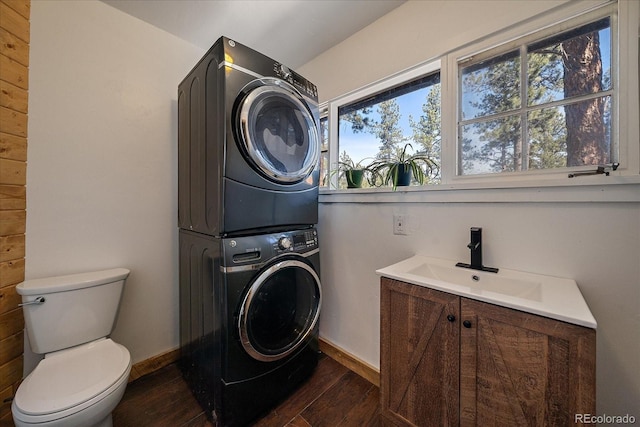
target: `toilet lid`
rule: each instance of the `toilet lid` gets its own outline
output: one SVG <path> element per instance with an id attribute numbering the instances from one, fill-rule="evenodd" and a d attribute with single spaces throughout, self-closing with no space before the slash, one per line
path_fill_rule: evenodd
<path id="1" fill-rule="evenodd" d="M 14 402 L 22 413 L 30 415 L 44 415 L 62 411 L 85 402 L 103 392 L 120 379 L 130 365 L 130 355 L 127 349 L 109 339 L 105 339 L 47 355 L 37 366 L 31 374 L 24 379 L 15 396 Z"/>

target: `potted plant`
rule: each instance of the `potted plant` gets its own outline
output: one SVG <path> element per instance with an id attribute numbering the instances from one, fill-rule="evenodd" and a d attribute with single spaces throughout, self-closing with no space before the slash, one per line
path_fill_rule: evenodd
<path id="1" fill-rule="evenodd" d="M 344 175 L 347 183 L 347 188 L 361 188 L 365 177 L 371 184 L 371 179 L 373 172 L 369 164 L 366 166 L 362 164 L 366 160 L 373 160 L 370 158 L 365 158 L 355 163 L 345 152 L 341 155 L 342 159 L 338 163 L 338 168 L 333 171 L 333 173 L 340 173 L 340 175 Z"/>
<path id="2" fill-rule="evenodd" d="M 419 153 L 407 154 L 407 148 L 413 149 L 412 144 L 406 143 L 402 150 L 399 150 L 388 159 L 380 160 L 369 166 L 372 170 L 375 176 L 380 176 L 383 184 L 392 184 L 394 192 L 398 186 L 406 186 L 410 185 L 412 177 L 421 185 L 424 184 L 426 178 L 440 167 L 432 158 L 425 154 Z"/>

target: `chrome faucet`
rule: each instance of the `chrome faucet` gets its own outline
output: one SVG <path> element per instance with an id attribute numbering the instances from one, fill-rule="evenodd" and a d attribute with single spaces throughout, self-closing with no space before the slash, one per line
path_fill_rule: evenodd
<path id="1" fill-rule="evenodd" d="M 486 267 L 483 265 L 482 254 L 482 227 L 471 227 L 470 231 L 471 235 L 471 241 L 467 246 L 471 252 L 471 263 L 469 264 L 459 262 L 455 266 L 490 272 L 497 273 L 499 269 L 491 267 Z"/>

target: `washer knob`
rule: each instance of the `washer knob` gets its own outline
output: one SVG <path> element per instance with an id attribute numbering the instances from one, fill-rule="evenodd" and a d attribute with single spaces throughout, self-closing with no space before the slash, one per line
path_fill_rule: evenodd
<path id="1" fill-rule="evenodd" d="M 287 250 L 291 248 L 292 243 L 290 238 L 288 237 L 281 237 L 278 241 L 278 247 L 282 250 Z"/>

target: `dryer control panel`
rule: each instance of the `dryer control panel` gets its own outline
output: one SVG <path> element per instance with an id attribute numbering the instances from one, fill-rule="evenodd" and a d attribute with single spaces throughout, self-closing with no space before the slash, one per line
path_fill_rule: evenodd
<path id="1" fill-rule="evenodd" d="M 275 61 L 273 70 L 276 76 L 286 81 L 292 85 L 303 94 L 317 101 L 318 94 L 316 86 L 283 64 L 276 62 Z"/>

